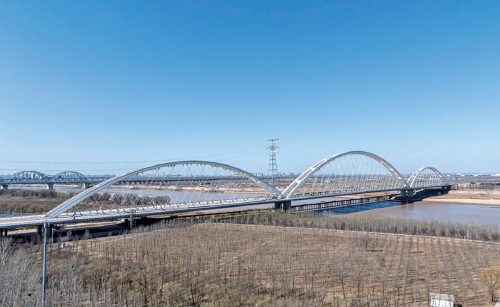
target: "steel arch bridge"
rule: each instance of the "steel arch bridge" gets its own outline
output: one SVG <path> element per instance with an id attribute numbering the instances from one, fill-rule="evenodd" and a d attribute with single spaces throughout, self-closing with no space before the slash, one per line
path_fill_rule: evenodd
<path id="1" fill-rule="evenodd" d="M 407 183 L 408 187 L 413 188 L 427 188 L 435 186 L 441 186 L 446 185 L 446 181 L 442 173 L 437 170 L 436 168 L 432 167 L 422 167 L 417 170 L 408 178 Z"/>
<path id="2" fill-rule="evenodd" d="M 11 185 L 46 185 L 50 188 L 52 188 L 54 184 L 59 184 L 63 185 L 68 184 L 83 184 L 87 187 L 91 184 L 101 183 L 110 177 L 96 176 L 87 176 L 75 171 L 64 171 L 53 175 L 49 175 L 36 171 L 20 171 L 8 177 L 4 177 L 0 178 L 0 184 L 4 189 Z"/>
<path id="3" fill-rule="evenodd" d="M 279 191 L 265 181 L 244 170 L 225 164 L 206 161 L 181 161 L 160 164 L 140 169 L 114 177 L 91 188 L 66 201 L 46 214 L 46 218 L 57 218 L 71 210 L 77 208 L 82 202 L 87 201 L 83 206 L 85 213 L 90 214 L 130 212 L 132 210 L 152 211 L 163 210 L 168 207 L 192 206 L 196 204 L 216 204 L 220 205 L 251 200 L 277 199 L 283 197 Z M 73 214 L 82 214 L 82 212 L 73 210 Z M 94 197 L 98 193 L 102 193 L 98 197 Z M 170 192 L 161 193 L 166 190 Z M 140 189 L 140 193 L 135 192 Z"/>
<path id="4" fill-rule="evenodd" d="M 75 183 L 87 182 L 88 180 L 85 175 L 75 171 L 66 171 L 58 173 L 51 178 L 54 182 Z"/>
<path id="5" fill-rule="evenodd" d="M 32 184 L 43 183 L 48 180 L 47 176 L 44 174 L 40 172 L 34 171 L 23 171 L 16 173 L 11 176 L 8 181 L 11 184 Z"/>
<path id="6" fill-rule="evenodd" d="M 67 200 L 44 215 L 6 219 L 0 219 L 0 228 L 15 225 L 25 226 L 48 221 L 52 223 L 67 223 L 85 221 L 125 218 L 133 214 L 137 216 L 146 216 L 194 211 L 223 210 L 230 208 L 269 204 L 274 206 L 287 204 L 288 208 L 293 200 L 299 200 L 375 192 L 411 192 L 411 196 L 417 190 L 448 186 L 442 174 L 433 167 L 420 168 L 407 179 L 386 160 L 372 153 L 364 151 L 350 151 L 330 156 L 314 164 L 281 191 L 271 185 L 267 181 L 239 168 L 216 162 L 192 160 L 163 163 L 135 170 L 109 179 L 94 186 Z M 85 175 L 75 172 L 63 172 L 50 177 L 61 182 L 70 182 L 84 179 Z M 37 180 L 48 177 L 38 172 L 20 172 L 14 178 Z"/>
<path id="7" fill-rule="evenodd" d="M 350 151 L 327 157 L 312 166 L 304 172 L 285 189 L 282 193 L 288 198 L 292 198 L 300 196 L 309 196 L 331 194 L 360 193 L 360 192 L 393 190 L 398 189 L 402 189 L 406 187 L 406 182 L 401 174 L 388 162 L 382 158 L 374 154 L 363 151 Z"/>

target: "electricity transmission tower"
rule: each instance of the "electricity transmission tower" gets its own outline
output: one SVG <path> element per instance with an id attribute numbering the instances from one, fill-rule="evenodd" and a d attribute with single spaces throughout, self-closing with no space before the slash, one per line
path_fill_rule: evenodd
<path id="1" fill-rule="evenodd" d="M 269 159 L 268 176 L 270 176 L 270 181 L 275 187 L 276 185 L 276 180 L 278 176 L 278 172 L 276 159 L 277 149 L 279 148 L 278 143 L 278 139 L 267 139 L 268 145 L 267 149 L 269 153 Z"/>

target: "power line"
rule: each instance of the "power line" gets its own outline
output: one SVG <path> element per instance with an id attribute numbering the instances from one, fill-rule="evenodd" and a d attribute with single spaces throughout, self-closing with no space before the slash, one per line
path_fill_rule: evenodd
<path id="1" fill-rule="evenodd" d="M 262 145 L 261 147 L 248 150 L 235 151 L 233 152 L 193 157 L 186 158 L 158 160 L 129 161 L 117 162 L 112 161 L 108 162 L 99 161 L 97 162 L 82 162 L 78 161 L 72 162 L 68 161 L 62 162 L 40 161 L 0 161 L 0 163 L 33 164 L 61 165 L 70 164 L 102 165 L 111 164 L 115 165 L 118 164 L 138 164 L 136 165 L 124 168 L 107 168 L 85 169 L 73 169 L 71 170 L 82 172 L 109 172 L 130 171 L 131 169 L 140 168 L 140 164 L 149 163 L 156 163 L 156 164 L 172 162 L 183 160 L 195 160 L 213 157 L 232 155 L 242 153 L 246 153 L 245 157 L 254 152 L 261 151 L 262 149 Z M 37 168 L 37 171 L 44 172 L 59 172 L 68 171 L 68 168 L 62 169 L 41 169 Z M 7 171 L 11 172 L 26 171 L 26 168 L 0 168 L 0 171 Z M 240 155 L 237 159 L 241 159 Z"/>
<path id="2" fill-rule="evenodd" d="M 261 147 L 250 150 L 244 150 L 232 152 L 215 154 L 210 155 L 198 156 L 187 158 L 186 157 L 180 158 L 176 158 L 157 160 L 150 160 L 128 161 L 91 161 L 87 162 L 77 161 L 61 161 L 57 162 L 51 161 L 33 161 L 11 160 L 0 160 L 0 163 L 5 163 L 28 164 L 52 164 L 56 165 L 65 164 L 123 164 L 146 163 L 157 163 L 174 161 L 181 160 L 191 160 L 195 159 L 215 157 L 236 154 L 253 151 L 261 150 Z"/>
<path id="3" fill-rule="evenodd" d="M 134 168 L 118 168 L 116 169 L 73 169 L 70 171 L 87 172 L 102 172 L 107 171 L 105 172 L 112 171 L 125 171 L 133 169 Z M 71 170 L 65 169 L 38 169 L 35 171 L 42 172 L 60 172 L 69 171 Z M 0 171 L 12 171 L 16 172 L 27 171 L 33 171 L 19 168 L 15 169 L 4 168 L 0 168 Z"/>

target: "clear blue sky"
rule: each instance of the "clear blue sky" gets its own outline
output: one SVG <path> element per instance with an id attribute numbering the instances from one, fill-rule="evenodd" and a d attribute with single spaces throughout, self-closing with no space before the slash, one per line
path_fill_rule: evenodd
<path id="1" fill-rule="evenodd" d="M 5 1 L 0 2 L 0 174 L 30 169 L 51 173 L 66 169 L 105 173 L 116 173 L 161 161 L 195 158 L 223 162 L 254 172 L 267 172 L 266 138 L 280 138 L 278 167 L 280 172 L 299 172 L 328 155 L 349 150 L 366 150 L 384 157 L 402 172 L 408 173 L 422 166 L 433 166 L 445 172 L 500 172 L 500 1 L 211 1 Z"/>

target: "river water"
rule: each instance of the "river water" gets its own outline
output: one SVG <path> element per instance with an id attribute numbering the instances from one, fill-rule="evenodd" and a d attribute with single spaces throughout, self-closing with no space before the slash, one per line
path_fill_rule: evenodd
<path id="1" fill-rule="evenodd" d="M 460 223 L 485 224 L 495 224 L 500 226 L 500 206 L 494 206 L 470 204 L 454 204 L 426 203 L 426 201 L 389 207 L 357 213 L 360 214 L 398 218 L 413 219 L 430 219 Z"/>
<path id="2" fill-rule="evenodd" d="M 500 206 L 494 206 L 470 204 L 448 204 L 419 202 L 408 204 L 404 204 L 388 201 L 379 202 L 348 207 L 324 210 L 322 214 L 349 214 L 382 217 L 409 219 L 431 219 L 446 222 L 463 223 L 481 225 L 497 225 L 500 229 Z"/>
<path id="3" fill-rule="evenodd" d="M 432 219 L 446 222 L 467 223 L 483 225 L 488 224 L 494 224 L 500 226 L 500 206 L 495 206 L 468 204 L 448 204 L 434 203 L 418 202 L 410 204 L 403 204 L 392 201 L 378 202 L 318 211 L 314 211 L 313 215 L 332 214 L 350 214 L 397 218 L 410 219 Z M 185 191 L 157 190 L 149 189 L 136 189 L 125 191 L 129 193 L 134 193 L 151 196 L 161 196 L 166 195 L 170 196 L 173 202 L 191 202 L 200 201 L 208 199 L 215 200 L 220 200 L 229 199 L 234 196 L 238 198 L 250 198 L 260 196 L 255 194 L 240 195 L 217 193 L 189 192 Z M 85 189 L 77 187 L 61 187 L 57 186 L 56 191 L 67 193 L 72 192 L 79 193 Z M 303 201 L 294 201 L 293 205 L 331 200 L 336 198 L 326 198 Z M 112 188 L 106 192 L 112 193 L 125 193 L 123 189 L 118 188 L 115 190 Z M 256 208 L 271 207 L 272 205 L 254 206 Z M 7 215 L 0 213 L 0 217 L 4 217 Z"/>

